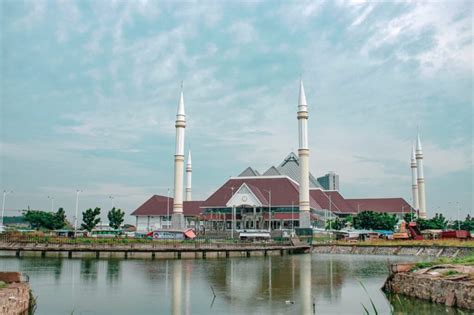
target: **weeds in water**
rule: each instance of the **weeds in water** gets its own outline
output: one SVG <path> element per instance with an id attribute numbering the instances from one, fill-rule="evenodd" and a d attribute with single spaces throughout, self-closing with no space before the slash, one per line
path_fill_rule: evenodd
<path id="1" fill-rule="evenodd" d="M 374 314 L 377 315 L 378 315 L 378 311 L 375 305 L 366 288 L 363 283 L 359 280 L 358 281 L 363 289 L 366 293 L 369 298 L 369 300 L 374 311 Z M 364 310 L 366 315 L 370 315 L 370 313 L 367 307 L 362 303 L 361 304 Z"/>

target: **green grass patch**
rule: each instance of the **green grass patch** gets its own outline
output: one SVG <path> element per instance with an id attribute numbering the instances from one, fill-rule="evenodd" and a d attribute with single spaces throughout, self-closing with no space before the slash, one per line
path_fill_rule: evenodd
<path id="1" fill-rule="evenodd" d="M 470 266 L 474 265 L 474 254 L 472 254 L 464 257 L 454 258 L 449 258 L 445 257 L 437 259 L 433 261 L 427 262 L 417 262 L 412 270 L 414 270 L 426 268 L 438 265 L 445 264 L 453 264 L 470 265 Z"/>
<path id="2" fill-rule="evenodd" d="M 9 285 L 3 281 L 0 281 L 0 289 L 1 289 L 5 288 Z"/>

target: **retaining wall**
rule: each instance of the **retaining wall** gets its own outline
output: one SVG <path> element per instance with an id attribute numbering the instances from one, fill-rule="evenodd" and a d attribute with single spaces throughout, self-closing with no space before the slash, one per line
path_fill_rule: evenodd
<path id="1" fill-rule="evenodd" d="M 438 303 L 470 310 L 474 310 L 474 283 L 470 282 L 462 282 L 437 278 L 427 275 L 422 275 L 410 273 L 395 273 L 390 275 L 383 288 L 384 291 L 392 293 L 402 294 Z"/>
<path id="2" fill-rule="evenodd" d="M 430 246 L 422 247 L 424 246 L 378 246 L 356 245 L 313 245 L 313 252 L 321 254 L 344 254 L 367 255 L 397 255 L 420 256 L 443 257 L 463 257 L 474 253 L 474 248 L 468 247 L 452 247 Z"/>

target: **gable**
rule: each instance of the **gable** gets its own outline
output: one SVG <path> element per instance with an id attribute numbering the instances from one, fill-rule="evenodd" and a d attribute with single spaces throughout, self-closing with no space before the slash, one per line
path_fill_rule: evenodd
<path id="1" fill-rule="evenodd" d="M 227 207 L 234 207 L 247 205 L 248 206 L 262 206 L 262 203 L 260 201 L 248 186 L 246 183 L 243 183 L 226 204 Z"/>

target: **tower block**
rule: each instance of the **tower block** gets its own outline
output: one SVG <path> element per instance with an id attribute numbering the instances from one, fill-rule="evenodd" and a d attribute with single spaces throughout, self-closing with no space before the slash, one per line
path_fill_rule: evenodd
<path id="1" fill-rule="evenodd" d="M 426 206 L 425 189 L 424 175 L 423 168 L 423 155 L 421 143 L 420 136 L 418 135 L 416 150 L 417 177 L 418 188 L 419 210 L 419 217 L 423 219 L 427 218 Z"/>
<path id="2" fill-rule="evenodd" d="M 308 134 L 308 109 L 303 84 L 301 80 L 300 86 L 297 117 L 299 130 L 299 147 L 298 151 L 300 168 L 299 207 L 300 221 L 299 223 L 301 228 L 308 228 L 311 226 L 310 217 L 309 180 L 309 157 Z"/>
<path id="3" fill-rule="evenodd" d="M 174 163 L 174 198 L 173 203 L 172 224 L 172 228 L 177 229 L 181 229 L 185 228 L 185 221 L 183 211 L 183 194 L 184 160 L 184 142 L 186 122 L 184 106 L 184 101 L 183 90 L 181 92 L 175 124 L 176 132 L 176 147 Z"/>
<path id="4" fill-rule="evenodd" d="M 417 177 L 417 166 L 416 159 L 415 148 L 416 147 L 412 146 L 411 168 L 412 178 L 412 192 L 413 206 L 417 211 L 419 208 L 419 201 Z"/>

